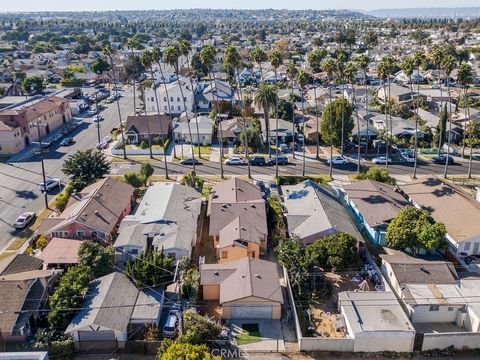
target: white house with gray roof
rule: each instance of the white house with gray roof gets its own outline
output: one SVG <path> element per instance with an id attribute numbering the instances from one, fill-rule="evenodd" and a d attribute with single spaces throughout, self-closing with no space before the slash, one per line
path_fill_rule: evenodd
<path id="1" fill-rule="evenodd" d="M 158 183 L 148 188 L 135 214 L 124 218 L 119 229 L 119 235 L 114 245 L 116 252 L 116 262 L 118 266 L 125 266 L 129 256 L 135 256 L 149 249 L 156 251 L 164 251 L 166 255 L 179 259 L 183 257 L 190 257 L 192 248 L 197 238 L 197 225 L 202 203 L 201 194 L 193 188 L 175 183 Z"/>

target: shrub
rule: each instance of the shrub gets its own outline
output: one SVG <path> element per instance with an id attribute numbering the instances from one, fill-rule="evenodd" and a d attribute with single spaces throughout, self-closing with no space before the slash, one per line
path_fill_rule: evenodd
<path id="1" fill-rule="evenodd" d="M 277 177 L 276 181 L 279 186 L 286 185 L 295 185 L 307 180 L 310 180 L 315 182 L 319 184 L 325 185 L 331 180 L 327 177 L 323 176 L 299 176 L 291 175 L 293 176 L 286 175 L 282 175 Z"/>
<path id="2" fill-rule="evenodd" d="M 55 209 L 60 212 L 62 212 L 65 208 L 68 202 L 69 198 L 65 193 L 61 193 L 57 195 L 55 201 Z"/>
<path id="3" fill-rule="evenodd" d="M 74 188 L 72 184 L 69 183 L 69 184 L 65 186 L 64 191 L 65 195 L 66 194 L 69 198 L 73 192 Z"/>
<path id="4" fill-rule="evenodd" d="M 149 148 L 149 146 L 148 141 L 147 143 L 144 139 L 143 142 L 142 140 L 139 146 L 143 149 L 145 149 Z"/>
<path id="5" fill-rule="evenodd" d="M 268 213 L 272 231 L 275 244 L 279 238 L 282 238 L 286 236 L 286 226 L 285 221 L 282 210 L 282 205 L 279 199 L 275 197 L 270 197 L 268 200 L 269 211 Z"/>
<path id="6" fill-rule="evenodd" d="M 123 181 L 132 186 L 136 188 L 142 187 L 145 183 L 145 179 L 140 173 L 132 172 L 126 172 L 123 177 Z"/>
<path id="7" fill-rule="evenodd" d="M 153 145 L 160 145 L 162 142 L 160 137 L 156 136 L 151 139 L 153 140 L 151 140 Z"/>
<path id="8" fill-rule="evenodd" d="M 41 234 L 35 242 L 35 248 L 38 249 L 44 249 L 48 243 L 48 241 L 45 236 L 45 235 Z"/>
<path id="9" fill-rule="evenodd" d="M 380 167 L 371 167 L 366 169 L 366 171 L 364 171 L 359 174 L 354 176 L 355 181 L 356 180 L 363 180 L 368 179 L 373 180 L 384 183 L 395 185 L 396 181 L 395 179 L 390 176 L 388 171 L 386 168 Z"/>

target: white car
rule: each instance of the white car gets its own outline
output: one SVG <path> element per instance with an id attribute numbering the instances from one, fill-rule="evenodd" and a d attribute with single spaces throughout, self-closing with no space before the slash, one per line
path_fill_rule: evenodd
<path id="1" fill-rule="evenodd" d="M 53 188 L 58 186 L 59 188 L 60 186 L 60 180 L 58 179 L 50 179 L 46 180 L 46 184 L 43 183 L 43 182 L 38 185 L 38 190 L 42 192 L 51 190 Z"/>
<path id="2" fill-rule="evenodd" d="M 401 152 L 400 154 L 403 159 L 408 163 L 414 163 L 415 161 L 415 157 L 411 154 L 407 152 Z"/>
<path id="3" fill-rule="evenodd" d="M 380 156 L 372 159 L 372 163 L 377 164 L 386 164 L 388 162 L 389 164 L 392 163 L 392 160 L 389 156 L 388 158 L 384 156 Z"/>
<path id="4" fill-rule="evenodd" d="M 341 156 L 338 156 L 334 157 L 327 159 L 327 163 L 329 164 L 331 163 L 335 165 L 344 165 L 348 163 L 348 161 L 345 157 Z"/>
<path id="5" fill-rule="evenodd" d="M 102 116 L 98 115 L 96 115 L 92 118 L 93 122 L 99 122 L 104 120 Z"/>
<path id="6" fill-rule="evenodd" d="M 97 114 L 97 111 L 95 109 L 91 109 L 87 111 L 87 115 L 89 116 L 93 116 Z"/>
<path id="7" fill-rule="evenodd" d="M 36 216 L 37 215 L 33 212 L 25 212 L 17 218 L 16 222 L 12 225 L 17 229 L 23 229 L 25 228 L 35 220 Z"/>
<path id="8" fill-rule="evenodd" d="M 112 140 L 112 136 L 108 135 L 107 135 L 103 138 L 102 142 L 110 143 Z"/>
<path id="9" fill-rule="evenodd" d="M 225 160 L 225 162 L 226 165 L 245 165 L 245 163 L 246 163 L 244 159 L 240 157 L 232 157 Z"/>

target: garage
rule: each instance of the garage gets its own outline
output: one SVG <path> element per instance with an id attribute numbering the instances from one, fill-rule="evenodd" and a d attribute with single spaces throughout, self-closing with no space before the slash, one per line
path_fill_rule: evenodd
<path id="1" fill-rule="evenodd" d="M 237 318 L 248 319 L 248 318 L 255 319 L 272 319 L 272 304 L 231 304 L 231 318 L 233 319 Z"/>
<path id="2" fill-rule="evenodd" d="M 108 330 L 103 330 L 101 331 L 79 331 L 78 336 L 79 342 L 75 344 L 75 348 L 80 351 L 85 351 L 99 353 L 109 353 L 113 351 L 117 348 L 117 344 L 114 331 Z"/>
<path id="3" fill-rule="evenodd" d="M 115 335 L 114 331 L 110 330 L 102 330 L 98 331 L 80 331 L 78 332 L 79 340 L 80 342 L 89 341 L 115 341 Z"/>

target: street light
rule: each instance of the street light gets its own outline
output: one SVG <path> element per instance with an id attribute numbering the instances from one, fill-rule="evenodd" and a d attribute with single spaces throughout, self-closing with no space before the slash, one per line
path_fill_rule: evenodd
<path id="1" fill-rule="evenodd" d="M 97 131 L 98 141 L 99 145 L 101 143 L 100 134 L 100 126 L 98 106 L 98 92 L 95 92 L 95 102 L 96 118 L 97 122 L 96 123 Z"/>
<path id="2" fill-rule="evenodd" d="M 46 209 L 49 209 L 48 200 L 48 199 L 45 170 L 44 161 L 43 151 L 41 135 L 40 127 L 44 127 L 48 126 L 46 124 L 42 124 L 37 122 L 32 125 L 37 127 L 38 134 L 39 150 L 39 151 L 41 162 L 42 173 L 44 189 L 44 197 L 45 205 Z"/>

